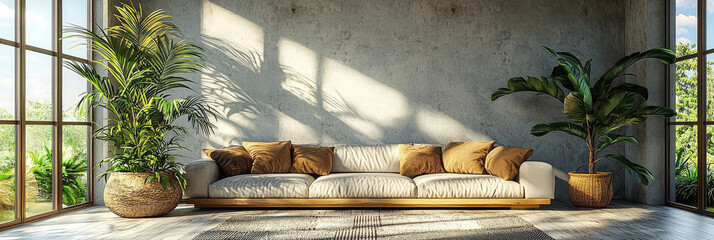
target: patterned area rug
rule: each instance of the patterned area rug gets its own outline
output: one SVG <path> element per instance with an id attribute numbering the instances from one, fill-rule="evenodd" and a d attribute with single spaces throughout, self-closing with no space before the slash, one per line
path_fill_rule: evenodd
<path id="1" fill-rule="evenodd" d="M 412 239 L 553 239 L 520 217 L 497 212 L 442 214 L 443 212 L 420 214 L 399 214 L 399 210 L 385 211 L 363 212 L 346 210 L 339 214 L 326 214 L 322 216 L 305 216 L 291 212 L 285 214 L 251 215 L 239 215 L 230 217 L 214 229 L 201 233 L 193 239 L 200 240 L 235 239 Z"/>

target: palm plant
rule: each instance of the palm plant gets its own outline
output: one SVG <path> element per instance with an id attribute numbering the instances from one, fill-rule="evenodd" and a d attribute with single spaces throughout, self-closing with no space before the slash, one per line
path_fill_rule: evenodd
<path id="1" fill-rule="evenodd" d="M 171 17 L 162 10 L 157 10 L 146 15 L 132 6 L 124 4 L 116 7 L 119 25 L 95 32 L 78 26 L 71 26 L 66 30 L 71 36 L 89 40 L 89 47 L 99 58 L 93 61 L 96 65 L 73 62 L 65 64 L 92 84 L 93 89 L 84 94 L 77 109 L 79 111 L 88 107 L 105 109 L 113 116 L 109 117 L 109 125 L 100 127 L 94 133 L 95 138 L 107 141 L 114 145 L 114 153 L 111 157 L 101 160 L 100 164 L 108 164 L 108 170 L 99 177 L 106 180 L 108 172 L 153 172 L 153 176 L 147 177 L 147 182 L 158 181 L 165 188 L 171 184 L 167 172 L 173 172 L 183 188 L 186 182 L 179 170 L 180 164 L 175 162 L 173 152 L 178 149 L 182 148 L 181 143 L 188 130 L 176 124 L 176 120 L 183 117 L 200 133 L 207 135 L 211 133 L 214 126 L 210 121 L 210 117 L 214 117 L 213 108 L 200 96 L 173 97 L 178 89 L 190 89 L 189 84 L 194 82 L 182 76 L 188 73 L 197 73 L 203 65 L 202 48 L 181 38 L 179 29 L 167 20 Z M 100 66 L 108 71 L 109 77 L 101 76 L 95 66 Z"/>
<path id="2" fill-rule="evenodd" d="M 563 132 L 577 137 L 584 140 L 589 151 L 588 162 L 588 174 L 595 174 L 594 164 L 603 159 L 613 159 L 623 164 L 626 170 L 641 184 L 648 185 L 650 179 L 655 179 L 650 171 L 621 155 L 610 154 L 600 157 L 605 149 L 617 143 L 638 143 L 634 137 L 622 135 L 615 132 L 624 126 L 641 123 L 648 115 L 674 116 L 675 112 L 669 108 L 657 106 L 646 106 L 645 102 L 648 97 L 648 89 L 640 85 L 629 83 L 614 84 L 616 78 L 625 75 L 624 71 L 633 64 L 644 59 L 657 59 L 666 64 L 671 64 L 675 62 L 676 56 L 671 50 L 659 48 L 650 49 L 644 52 L 637 52 L 620 59 L 591 86 L 591 59 L 584 64 L 573 54 L 566 52 L 557 52 L 552 49 L 545 47 L 547 51 L 557 59 L 558 64 L 553 70 L 549 77 L 516 77 L 508 80 L 507 88 L 501 88 L 495 91 L 491 97 L 492 101 L 511 93 L 528 91 L 551 96 L 563 104 L 562 113 L 571 122 L 557 122 L 538 124 L 531 129 L 531 135 L 542 136 L 555 131 Z M 566 95 L 564 89 L 570 91 Z"/>

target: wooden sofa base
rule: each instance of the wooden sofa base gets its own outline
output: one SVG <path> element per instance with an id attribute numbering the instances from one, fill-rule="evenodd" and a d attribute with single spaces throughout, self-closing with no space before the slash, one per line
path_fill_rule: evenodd
<path id="1" fill-rule="evenodd" d="M 193 204 L 197 208 L 500 208 L 523 209 L 537 209 L 541 205 L 548 205 L 551 203 L 550 199 L 441 199 L 348 199 L 326 198 L 283 199 L 278 198 L 262 199 L 223 199 L 201 198 L 192 198 L 185 201 L 189 204 Z"/>

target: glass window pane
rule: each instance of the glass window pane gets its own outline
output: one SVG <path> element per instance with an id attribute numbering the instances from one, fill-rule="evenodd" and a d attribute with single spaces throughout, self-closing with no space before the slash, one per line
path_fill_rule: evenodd
<path id="1" fill-rule="evenodd" d="M 0 38 L 1 38 L 13 41 L 15 40 L 15 35 L 16 31 L 15 26 L 16 26 L 15 21 L 15 10 L 16 12 L 15 0 L 0 0 Z"/>
<path id="2" fill-rule="evenodd" d="M 15 153 L 16 129 L 15 125 L 0 125 L 0 223 L 14 220 L 16 218 L 15 213 L 15 203 L 16 197 L 15 190 L 16 188 L 15 181 L 16 151 Z"/>
<path id="3" fill-rule="evenodd" d="M 53 32 L 53 0 L 26 0 L 26 13 L 25 17 L 26 21 L 26 43 L 29 45 L 46 49 L 51 50 L 53 49 L 53 39 L 54 41 Z"/>
<path id="4" fill-rule="evenodd" d="M 697 36 L 697 1 L 676 1 L 675 20 L 675 31 L 676 53 L 678 57 L 688 55 L 696 52 Z"/>
<path id="5" fill-rule="evenodd" d="M 52 113 L 53 105 L 52 101 L 53 91 L 53 56 L 38 53 L 31 51 L 26 51 L 26 116 L 27 120 L 53 120 Z"/>
<path id="6" fill-rule="evenodd" d="M 62 3 L 62 15 L 63 21 L 62 26 L 65 28 L 75 25 L 85 28 L 88 28 L 88 16 L 87 9 L 88 7 L 87 0 L 64 0 Z M 87 59 L 88 55 L 87 46 L 81 44 L 86 44 L 86 42 L 79 38 L 69 38 L 63 40 L 62 45 L 63 43 L 62 49 L 63 53 L 69 55 L 85 59 Z M 63 37 L 68 34 L 63 33 Z"/>
<path id="7" fill-rule="evenodd" d="M 696 126 L 683 126 L 672 126 L 675 127 L 673 156 L 674 182 L 674 187 L 672 192 L 673 196 L 670 196 L 670 200 L 679 203 L 696 207 L 698 196 L 697 191 L 698 187 L 697 154 L 697 137 Z"/>
<path id="8" fill-rule="evenodd" d="M 63 206 L 67 207 L 87 202 L 87 171 L 88 167 L 87 163 L 88 141 L 89 128 L 86 126 L 64 125 L 63 128 L 63 138 L 62 163 L 63 169 L 62 174 L 62 184 L 63 188 L 62 195 Z"/>
<path id="9" fill-rule="evenodd" d="M 10 120 L 15 119 L 15 88 L 16 78 L 15 71 L 16 67 L 15 63 L 16 55 L 16 48 L 14 47 L 4 45 L 0 45 L 0 96 L 3 96 L 0 99 L 0 119 L 5 120 Z"/>
<path id="10" fill-rule="evenodd" d="M 63 121 L 87 121 L 87 111 L 75 111 L 75 110 L 81 99 L 83 93 L 87 92 L 87 81 L 81 76 L 70 69 L 63 67 L 62 72 L 63 76 L 62 80 L 63 88 L 62 87 L 63 95 L 62 94 L 63 102 Z"/>
<path id="11" fill-rule="evenodd" d="M 675 80 L 675 111 L 677 112 L 676 121 L 697 121 L 697 62 L 696 58 L 680 61 L 676 63 Z"/>
<path id="12" fill-rule="evenodd" d="M 52 157 L 53 151 L 53 126 L 39 125 L 28 125 L 26 128 L 26 189 L 26 215 L 27 217 L 54 210 L 53 197 Z"/>

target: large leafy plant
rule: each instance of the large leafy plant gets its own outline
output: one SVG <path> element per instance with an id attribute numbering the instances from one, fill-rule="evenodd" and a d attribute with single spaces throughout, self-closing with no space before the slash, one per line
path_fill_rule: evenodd
<path id="1" fill-rule="evenodd" d="M 104 108 L 111 114 L 108 125 L 98 128 L 94 133 L 95 138 L 108 141 L 114 146 L 114 155 L 102 160 L 99 164 L 108 164 L 108 170 L 99 177 L 106 179 L 109 172 L 151 172 L 155 174 L 147 178 L 147 182 L 158 181 L 165 188 L 170 185 L 169 175 L 165 172 L 173 172 L 184 188 L 185 180 L 179 170 L 180 164 L 174 161 L 173 151 L 182 148 L 181 143 L 188 130 L 174 122 L 180 118 L 184 118 L 200 133 L 207 135 L 211 133 L 214 126 L 210 121 L 214 111 L 203 97 L 197 96 L 174 97 L 178 89 L 190 89 L 191 80 L 185 78 L 185 74 L 198 72 L 202 66 L 202 48 L 181 38 L 179 29 L 167 20 L 171 17 L 162 10 L 156 10 L 147 15 L 141 14 L 143 10 L 124 4 L 116 7 L 118 14 L 115 16 L 119 24 L 96 33 L 82 27 L 74 26 L 67 29 L 71 37 L 77 37 L 89 40 L 89 48 L 100 57 L 92 62 L 96 65 L 73 62 L 65 64 L 92 84 L 93 89 L 83 95 L 78 109 L 95 108 Z M 100 66 L 109 73 L 109 77 L 101 76 L 96 66 Z"/>
<path id="2" fill-rule="evenodd" d="M 593 84 L 591 84 L 591 59 L 584 64 L 575 56 L 567 52 L 558 52 L 546 47 L 547 51 L 557 59 L 558 65 L 554 67 L 550 77 L 516 77 L 508 80 L 507 88 L 501 88 L 495 91 L 491 97 L 492 101 L 512 93 L 528 91 L 551 96 L 563 104 L 562 113 L 571 122 L 557 122 L 538 124 L 532 128 L 531 133 L 536 136 L 542 136 L 555 131 L 563 132 L 577 137 L 584 140 L 589 151 L 588 162 L 588 173 L 595 174 L 594 164 L 603 159 L 613 159 L 623 164 L 628 173 L 634 177 L 641 184 L 648 185 L 650 179 L 655 179 L 650 171 L 621 155 L 611 154 L 600 156 L 605 149 L 617 143 L 638 143 L 634 137 L 621 135 L 617 130 L 625 126 L 643 122 L 648 115 L 674 116 L 675 112 L 669 108 L 658 106 L 645 106 L 649 91 L 643 86 L 626 82 L 615 84 L 616 78 L 625 75 L 624 71 L 633 64 L 644 59 L 657 59 L 666 64 L 671 64 L 675 62 L 676 56 L 671 50 L 659 48 L 650 49 L 644 52 L 636 52 L 619 60 Z"/>

